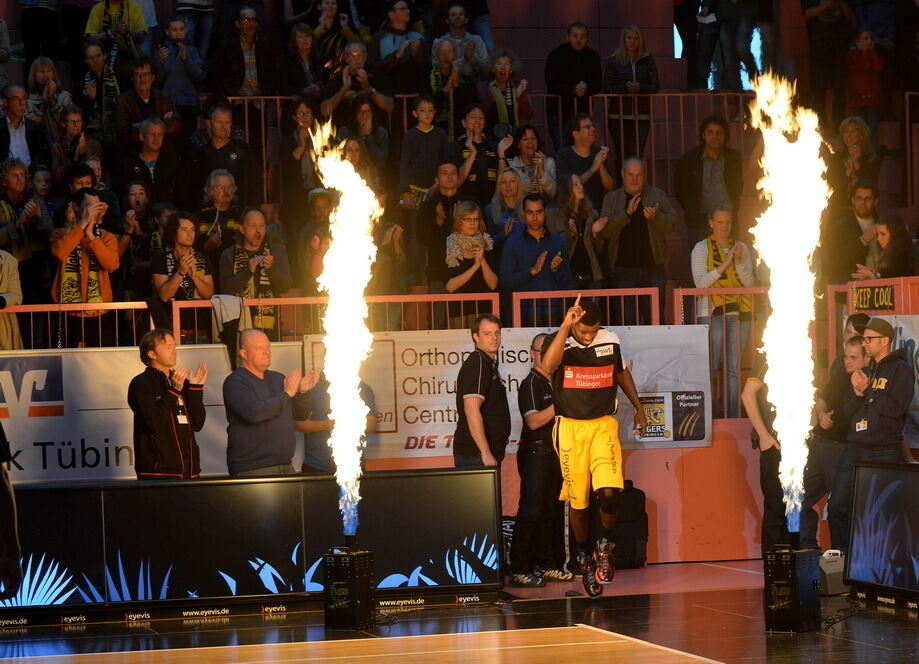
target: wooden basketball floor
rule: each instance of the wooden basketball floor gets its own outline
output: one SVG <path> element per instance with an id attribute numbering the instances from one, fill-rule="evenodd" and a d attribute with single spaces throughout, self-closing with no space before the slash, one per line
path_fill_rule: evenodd
<path id="1" fill-rule="evenodd" d="M 186 649 L 75 655 L 24 657 L 17 660 L 31 664 L 188 664 L 248 664 L 311 663 L 411 664 L 455 662 L 465 664 L 521 663 L 554 664 L 561 662 L 640 661 L 644 664 L 664 664 L 714 661 L 590 626 L 580 624 L 575 626 L 482 632 L 259 645 L 190 648 Z"/>

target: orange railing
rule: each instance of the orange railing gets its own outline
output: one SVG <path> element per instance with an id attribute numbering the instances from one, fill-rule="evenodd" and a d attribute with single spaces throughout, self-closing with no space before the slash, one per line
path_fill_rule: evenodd
<path id="1" fill-rule="evenodd" d="M 141 336 L 152 328 L 147 302 L 109 302 L 111 303 L 19 305 L 8 307 L 1 313 L 15 315 L 26 348 L 41 349 L 137 345 Z M 106 314 L 82 316 L 78 314 L 85 311 L 95 312 L 102 311 Z M 123 312 L 121 316 L 109 312 Z"/>
<path id="2" fill-rule="evenodd" d="M 512 301 L 513 327 L 556 327 L 560 325 L 568 308 L 573 305 L 579 295 L 585 300 L 589 299 L 597 302 L 604 314 L 602 322 L 607 325 L 659 325 L 661 317 L 659 289 L 651 288 L 522 292 L 513 292 Z"/>
<path id="3" fill-rule="evenodd" d="M 481 313 L 499 313 L 499 294 L 483 293 L 479 294 L 436 294 L 365 296 L 368 307 L 368 322 L 371 330 L 380 332 L 437 329 L 467 329 L 470 319 Z M 275 339 L 287 341 L 297 341 L 305 334 L 319 334 L 324 332 L 322 319 L 327 301 L 326 296 L 256 299 L 245 299 L 245 305 L 254 308 L 272 306 L 276 308 Z M 182 311 L 211 308 L 209 299 L 172 302 L 172 318 L 175 337 L 189 343 L 206 339 L 215 343 L 218 339 L 209 314 L 203 319 L 199 315 L 192 322 L 186 313 L 184 323 Z"/>
<path id="4" fill-rule="evenodd" d="M 752 366 L 754 349 L 758 347 L 768 307 L 768 286 L 734 288 L 678 288 L 673 291 L 674 324 L 708 324 L 710 328 L 711 356 L 710 361 L 715 399 L 713 406 L 713 417 L 741 417 L 740 395 L 742 390 L 741 374 L 744 368 Z M 700 321 L 698 313 L 700 300 L 713 296 L 745 296 L 749 299 L 750 311 L 740 315 L 718 312 L 710 299 L 708 303 L 709 315 Z"/>

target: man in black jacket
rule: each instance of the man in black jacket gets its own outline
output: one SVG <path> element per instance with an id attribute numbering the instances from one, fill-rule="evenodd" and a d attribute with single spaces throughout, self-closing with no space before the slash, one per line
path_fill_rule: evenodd
<path id="1" fill-rule="evenodd" d="M 914 392 L 914 376 L 908 349 L 904 347 L 891 351 L 895 331 L 889 322 L 873 317 L 866 327 L 862 336 L 866 354 L 871 363 L 864 369 L 853 371 L 851 378 L 852 389 L 841 410 L 841 418 L 849 422 L 846 448 L 841 460 L 835 489 L 840 499 L 840 505 L 848 507 L 851 502 L 855 463 L 861 461 L 902 462 L 903 430 Z M 851 513 L 847 513 L 838 545 L 845 550 L 848 546 Z"/>
<path id="2" fill-rule="evenodd" d="M 227 96 L 247 96 L 272 95 L 276 93 L 277 70 L 277 62 L 273 51 L 268 43 L 259 34 L 259 22 L 254 9 L 245 6 L 239 10 L 235 24 L 236 28 L 212 54 L 208 64 L 208 89 L 213 93 L 218 93 Z"/>
<path id="3" fill-rule="evenodd" d="M 546 110 L 549 133 L 556 151 L 568 144 L 568 137 L 563 137 L 561 118 L 567 118 L 579 113 L 589 113 L 590 97 L 601 92 L 602 82 L 600 54 L 588 46 L 589 33 L 586 24 L 577 21 L 568 27 L 567 42 L 552 50 L 547 57 L 544 72 L 547 89 L 550 94 L 559 95 L 561 99 L 546 99 Z"/>
<path id="4" fill-rule="evenodd" d="M 702 121 L 699 133 L 700 145 L 683 154 L 677 162 L 675 176 L 675 195 L 684 213 L 684 219 L 689 231 L 690 246 L 705 238 L 710 232 L 707 222 L 710 213 L 716 209 L 728 206 L 737 218 L 743 185 L 741 154 L 726 145 L 729 139 L 729 125 L 722 116 L 712 115 Z"/>
<path id="5" fill-rule="evenodd" d="M 128 402 L 134 414 L 134 432 L 135 468 L 138 479 L 186 479 L 199 477 L 200 472 L 200 456 L 194 433 L 203 429 L 206 416 L 203 400 L 203 387 L 207 374 L 206 364 L 199 364 L 194 373 L 184 368 L 176 368 L 177 353 L 175 339 L 167 329 L 155 329 L 142 336 L 139 348 L 141 361 L 146 365 L 146 370 L 132 379 L 128 392 Z"/>
<path id="6" fill-rule="evenodd" d="M 51 166 L 50 153 L 47 137 L 47 131 L 44 126 L 25 117 L 28 106 L 28 95 L 23 87 L 16 85 L 8 85 L 3 92 L 6 105 L 6 118 L 0 118 L 0 161 L 15 157 L 20 159 L 29 169 L 40 164 Z"/>
<path id="7" fill-rule="evenodd" d="M 121 198 L 125 195 L 128 184 L 135 181 L 144 183 L 149 199 L 150 205 L 163 201 L 173 200 L 174 189 L 179 177 L 179 159 L 173 152 L 163 146 L 166 134 L 166 123 L 156 116 L 142 120 L 138 134 L 140 142 L 139 150 L 127 149 L 120 154 L 114 176 L 115 193 Z"/>

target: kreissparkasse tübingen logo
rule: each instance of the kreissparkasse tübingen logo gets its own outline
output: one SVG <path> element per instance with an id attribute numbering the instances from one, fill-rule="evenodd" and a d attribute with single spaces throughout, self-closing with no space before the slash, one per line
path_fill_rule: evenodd
<path id="1" fill-rule="evenodd" d="M 640 398 L 648 424 L 639 439 L 644 442 L 669 441 L 673 442 L 703 440 L 705 436 L 705 399 L 703 391 L 675 391 L 643 394 Z"/>
<path id="2" fill-rule="evenodd" d="M 63 372 L 61 356 L 47 356 L 17 357 L 0 358 L 0 419 L 15 417 L 57 417 L 64 416 Z"/>

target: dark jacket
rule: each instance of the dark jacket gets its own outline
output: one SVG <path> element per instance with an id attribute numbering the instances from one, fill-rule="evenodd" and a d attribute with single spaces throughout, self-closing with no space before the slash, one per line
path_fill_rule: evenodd
<path id="1" fill-rule="evenodd" d="M 566 118 L 577 112 L 588 112 L 589 97 L 602 91 L 601 59 L 599 53 L 589 47 L 577 52 L 567 42 L 550 51 L 545 62 L 544 74 L 548 93 L 562 96 L 562 111 L 561 116 Z M 587 84 L 587 90 L 584 96 L 579 98 L 575 96 L 574 88 L 581 80 Z M 547 112 L 554 117 L 559 115 L 558 108 L 552 100 L 547 100 Z"/>
<path id="2" fill-rule="evenodd" d="M 674 189 L 676 198 L 683 210 L 687 226 L 691 228 L 701 223 L 701 198 L 703 171 L 703 157 L 704 145 L 699 145 L 681 156 L 676 164 Z M 740 152 L 724 145 L 725 168 L 724 168 L 725 184 L 735 215 L 739 207 L 743 187 L 742 162 Z"/>
<path id="3" fill-rule="evenodd" d="M 860 447 L 875 450 L 900 450 L 905 420 L 914 394 L 914 374 L 910 362 L 910 356 L 907 348 L 901 348 L 886 356 L 879 363 L 873 363 L 863 370 L 869 376 L 870 384 L 861 398 L 851 391 L 842 409 L 841 419 L 849 421 L 847 441 Z"/>
<path id="4" fill-rule="evenodd" d="M 821 228 L 820 252 L 823 277 L 826 284 L 843 284 L 849 281 L 852 274 L 856 269 L 856 264 L 865 264 L 868 249 L 861 241 L 862 230 L 854 214 L 850 209 L 835 217 L 827 217 Z"/>
<path id="5" fill-rule="evenodd" d="M 187 206 L 193 209 L 200 205 L 203 188 L 211 171 L 218 169 L 225 169 L 233 175 L 237 189 L 237 198 L 240 207 L 259 204 L 262 199 L 261 181 L 256 163 L 250 149 L 245 143 L 232 138 L 219 150 L 210 142 L 206 143 L 203 148 L 192 148 L 183 160 L 183 182 L 181 199 L 185 200 Z"/>
<path id="6" fill-rule="evenodd" d="M 26 139 L 32 166 L 42 164 L 51 167 L 51 159 L 46 128 L 43 124 L 35 122 L 27 118 L 23 118 L 26 130 Z M 0 161 L 9 158 L 10 142 L 10 136 L 7 119 L 0 116 Z"/>
<path id="7" fill-rule="evenodd" d="M 129 90 L 118 97 L 116 101 L 115 114 L 116 134 L 121 147 L 136 147 L 140 146 L 139 131 L 134 125 L 146 119 L 140 107 L 140 99 L 134 90 Z M 163 120 L 166 126 L 166 133 L 164 144 L 170 144 L 179 133 L 182 127 L 181 119 L 177 113 L 172 98 L 159 89 L 153 88 L 151 92 L 151 101 L 154 107 L 153 116 Z M 171 117 L 165 119 L 166 113 L 172 113 Z"/>
<path id="8" fill-rule="evenodd" d="M 194 478 L 200 474 L 200 456 L 194 433 L 200 431 L 205 423 L 206 413 L 203 403 L 203 386 L 190 384 L 187 380 L 181 393 L 175 391 L 165 374 L 155 368 L 147 367 L 144 372 L 134 377 L 129 385 L 128 402 L 134 414 L 134 442 L 135 468 L 139 479 L 152 478 Z M 184 402 L 184 410 L 188 420 L 188 427 L 179 423 L 180 407 L 178 400 L 180 396 Z"/>
<path id="9" fill-rule="evenodd" d="M 162 149 L 157 160 L 153 173 L 141 159 L 136 151 L 122 153 L 117 161 L 113 179 L 115 192 L 124 193 L 129 182 L 138 181 L 145 183 L 151 206 L 158 202 L 165 201 L 174 202 L 174 189 L 179 179 L 180 167 L 178 157 L 170 150 Z"/>
<path id="10" fill-rule="evenodd" d="M 622 95 L 640 94 L 644 95 L 657 93 L 661 88 L 661 81 L 657 73 L 657 67 L 650 53 L 645 53 L 632 64 L 622 64 L 617 60 L 615 54 L 606 61 L 606 69 L 603 73 L 603 92 L 607 94 Z M 610 99 L 609 114 L 618 116 L 623 112 L 628 113 L 632 112 L 632 98 L 622 99 L 622 110 L 615 99 Z M 647 98 L 638 100 L 638 110 L 642 113 L 647 113 L 651 105 Z M 635 81 L 638 85 L 638 92 L 630 92 L 626 86 L 629 81 Z"/>
<path id="11" fill-rule="evenodd" d="M 238 31 L 234 30 L 228 39 L 213 50 L 208 65 L 208 89 L 213 93 L 237 97 L 244 80 L 245 69 L 244 58 Z M 259 89 L 261 95 L 275 95 L 277 88 L 277 62 L 273 51 L 263 36 L 258 35 L 255 42 L 256 62 Z"/>
<path id="12" fill-rule="evenodd" d="M 308 80 L 298 55 L 294 53 L 284 58 L 280 64 L 279 75 L 278 94 L 292 96 L 306 96 L 306 89 L 311 85 L 316 85 L 317 89 L 310 96 L 318 102 L 319 89 L 325 81 L 321 78 L 323 69 L 314 62 L 309 63 L 309 68 L 313 81 Z"/>

